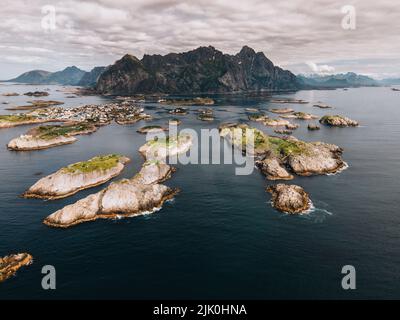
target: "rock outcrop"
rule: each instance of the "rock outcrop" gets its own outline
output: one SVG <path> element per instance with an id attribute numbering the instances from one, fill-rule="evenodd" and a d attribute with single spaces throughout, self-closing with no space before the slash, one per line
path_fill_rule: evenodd
<path id="1" fill-rule="evenodd" d="M 99 93 L 118 95 L 130 95 L 140 93 L 167 93 L 171 94 L 196 93 L 216 93 L 240 91 L 261 90 L 291 90 L 300 88 L 296 76 L 289 71 L 277 67 L 261 52 L 256 53 L 253 49 L 246 46 L 236 55 L 225 54 L 210 46 L 198 48 L 192 51 L 178 54 L 172 53 L 164 56 L 158 55 L 145 55 L 141 60 L 131 55 L 126 55 L 105 70 L 100 76 L 97 82 L 96 89 Z"/>
<path id="2" fill-rule="evenodd" d="M 275 157 L 266 157 L 265 159 L 257 161 L 256 163 L 257 167 L 261 170 L 268 180 L 292 180 L 294 176 L 290 174 L 283 166 L 283 165 L 279 159 Z"/>
<path id="3" fill-rule="evenodd" d="M 166 128 L 164 128 L 160 126 L 151 125 L 153 126 L 146 126 L 138 129 L 137 132 L 142 134 L 153 133 L 161 132 L 169 130 Z"/>
<path id="4" fill-rule="evenodd" d="M 15 274 L 21 267 L 30 265 L 33 261 L 33 259 L 31 255 L 27 253 L 20 253 L 16 254 L 13 254 L 0 258 L 0 283 L 6 280 Z"/>
<path id="5" fill-rule="evenodd" d="M 285 126 L 290 125 L 290 122 L 288 120 L 280 119 L 275 119 L 269 118 L 264 120 L 263 124 L 267 126 Z"/>
<path id="6" fill-rule="evenodd" d="M 3 128 L 9 128 L 22 125 L 35 124 L 47 122 L 48 120 L 39 118 L 34 116 L 23 114 L 13 114 L 9 115 L 0 115 L 0 129 Z"/>
<path id="7" fill-rule="evenodd" d="M 89 134 L 96 131 L 98 129 L 95 125 L 86 123 L 72 123 L 74 124 L 39 126 L 30 130 L 24 135 L 21 135 L 20 137 L 12 139 L 7 146 L 10 150 L 19 151 L 26 151 L 46 149 L 52 147 L 73 143 L 78 140 L 73 136 L 78 135 Z"/>
<path id="8" fill-rule="evenodd" d="M 311 206 L 311 202 L 309 196 L 302 187 L 295 185 L 278 184 L 273 186 L 269 186 L 266 190 L 272 194 L 272 203 L 273 207 L 282 212 L 292 214 L 296 214 L 305 213 L 309 210 Z"/>
<path id="9" fill-rule="evenodd" d="M 268 110 L 273 113 L 281 114 L 285 114 L 294 112 L 294 110 L 290 108 L 275 108 Z"/>
<path id="10" fill-rule="evenodd" d="M 112 183 L 105 189 L 95 194 L 93 194 L 73 204 L 69 205 L 47 217 L 43 222 L 49 226 L 66 228 L 81 223 L 98 219 L 129 217 L 150 213 L 161 207 L 165 201 L 172 198 L 179 190 L 170 188 L 159 183 L 169 177 L 173 171 L 171 167 L 163 162 L 157 161 L 146 161 L 141 170 L 136 176 L 131 179 L 125 179 Z"/>
<path id="11" fill-rule="evenodd" d="M 90 160 L 73 164 L 61 169 L 54 173 L 41 179 L 28 189 L 23 195 L 25 198 L 38 198 L 52 200 L 63 198 L 74 194 L 82 190 L 97 186 L 106 182 L 120 174 L 124 168 L 126 163 L 130 161 L 128 158 L 118 155 L 106 155 L 92 158 Z"/>
<path id="12" fill-rule="evenodd" d="M 342 127 L 357 126 L 359 125 L 357 121 L 351 119 L 343 116 L 337 115 L 325 115 L 327 116 L 323 116 L 319 121 L 321 123 L 330 126 Z"/>
<path id="13" fill-rule="evenodd" d="M 192 137 L 187 134 L 181 134 L 177 136 L 167 136 L 166 138 L 162 138 L 154 137 L 154 139 L 149 141 L 144 145 L 139 148 L 139 152 L 148 160 L 160 160 L 165 161 L 168 156 L 173 156 L 178 155 L 184 153 L 188 151 L 192 145 Z"/>
<path id="14" fill-rule="evenodd" d="M 321 142 L 306 143 L 301 141 L 295 142 L 294 141 L 290 143 L 301 151 L 291 152 L 293 153 L 288 154 L 285 161 L 292 171 L 298 175 L 305 176 L 335 173 L 345 168 L 347 164 L 343 160 L 341 157 L 343 150 L 338 146 Z"/>
<path id="15" fill-rule="evenodd" d="M 281 138 L 269 136 L 261 131 L 243 124 L 233 126 L 220 128 L 220 135 L 226 139 L 234 146 L 240 150 L 261 159 L 268 157 L 274 157 L 296 174 L 304 176 L 334 173 L 339 171 L 346 167 L 346 164 L 341 157 L 343 150 L 338 146 L 321 142 L 307 142 L 301 141 L 293 137 L 283 137 Z M 248 129 L 254 137 L 253 141 L 249 141 L 251 135 L 247 133 Z"/>

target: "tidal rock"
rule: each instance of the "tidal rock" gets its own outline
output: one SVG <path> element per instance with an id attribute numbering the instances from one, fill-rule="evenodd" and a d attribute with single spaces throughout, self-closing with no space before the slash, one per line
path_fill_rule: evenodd
<path id="1" fill-rule="evenodd" d="M 325 109 L 332 108 L 332 107 L 326 104 L 321 103 L 317 103 L 313 105 L 313 107 L 322 108 L 320 109 Z"/>
<path id="2" fill-rule="evenodd" d="M 293 175 L 290 174 L 283 166 L 283 165 L 280 160 L 274 157 L 266 157 L 265 159 L 257 161 L 256 163 L 257 167 L 261 170 L 268 180 L 289 180 L 293 179 Z"/>
<path id="3" fill-rule="evenodd" d="M 357 126 L 359 125 L 357 121 L 351 119 L 343 116 L 337 115 L 325 115 L 327 116 L 323 116 L 319 121 L 321 123 L 330 126 L 344 127 L 353 126 Z"/>
<path id="4" fill-rule="evenodd" d="M 2 258 L 0 256 L 0 282 L 2 282 L 6 280 L 15 274 L 21 267 L 30 265 L 33 261 L 33 259 L 31 255 L 27 253 L 19 253 L 17 254 L 13 254 L 6 256 Z"/>
<path id="5" fill-rule="evenodd" d="M 282 119 L 266 119 L 263 123 L 264 125 L 269 126 L 285 126 L 290 124 L 290 122 L 286 120 Z"/>
<path id="6" fill-rule="evenodd" d="M 291 130 L 280 129 L 277 129 L 273 131 L 278 134 L 289 135 L 293 133 Z"/>
<path id="7" fill-rule="evenodd" d="M 154 133 L 166 131 L 169 129 L 165 128 L 164 128 L 160 126 L 153 125 L 151 126 L 146 126 L 139 129 L 136 131 L 139 133 L 145 134 L 150 133 Z"/>
<path id="8" fill-rule="evenodd" d="M 2 96 L 10 97 L 15 96 L 19 96 L 19 94 L 14 92 L 11 92 L 7 93 L 3 93 Z"/>
<path id="9" fill-rule="evenodd" d="M 285 125 L 286 129 L 291 130 L 295 130 L 300 127 L 298 126 L 300 125 L 294 124 L 290 124 L 292 123 Z"/>
<path id="10" fill-rule="evenodd" d="M 7 146 L 10 150 L 19 151 L 24 151 L 39 150 L 72 143 L 78 140 L 72 136 L 78 135 L 89 134 L 96 131 L 98 128 L 92 124 L 84 123 L 75 123 L 73 124 L 46 126 L 39 126 L 28 131 L 27 134 L 21 136 L 10 141 Z"/>
<path id="11" fill-rule="evenodd" d="M 169 110 L 170 115 L 171 114 L 180 115 L 186 115 L 188 112 L 186 108 L 179 107 L 171 110 Z"/>
<path id="12" fill-rule="evenodd" d="M 308 130 L 312 131 L 316 130 L 320 130 L 320 127 L 318 125 L 312 124 L 308 124 Z"/>
<path id="13" fill-rule="evenodd" d="M 319 117 L 317 116 L 312 114 L 301 112 L 295 112 L 294 115 L 298 118 L 296 119 L 305 120 L 309 120 L 316 119 Z"/>
<path id="14" fill-rule="evenodd" d="M 248 118 L 250 121 L 263 122 L 269 119 L 269 117 L 263 114 L 252 114 L 248 116 Z"/>
<path id="15" fill-rule="evenodd" d="M 245 111 L 248 112 L 255 112 L 253 113 L 259 112 L 259 109 L 255 108 L 245 108 Z"/>
<path id="16" fill-rule="evenodd" d="M 26 191 L 23 196 L 29 198 L 39 198 L 53 200 L 63 198 L 74 194 L 82 190 L 100 185 L 108 181 L 121 173 L 124 168 L 126 163 L 130 161 L 128 158 L 118 155 L 106 155 L 92 158 L 90 160 L 73 164 L 61 169 L 50 175 L 41 179 Z"/>
<path id="17" fill-rule="evenodd" d="M 84 222 L 103 218 L 103 219 L 135 216 L 153 212 L 161 207 L 165 201 L 172 198 L 180 190 L 171 188 L 157 183 L 168 178 L 173 171 L 166 163 L 151 161 L 144 164 L 141 170 L 136 176 L 131 179 L 125 179 L 112 183 L 105 189 L 95 194 L 93 194 L 73 204 L 69 205 L 47 217 L 43 222 L 49 226 L 66 228 Z"/>
<path id="18" fill-rule="evenodd" d="M 296 185 L 277 184 L 277 185 L 268 187 L 267 191 L 272 194 L 272 203 L 273 207 L 282 212 L 292 214 L 296 214 L 305 213 L 309 210 L 311 206 L 311 202 L 309 196 L 302 187 Z"/>
<path id="19" fill-rule="evenodd" d="M 276 108 L 268 110 L 273 113 L 281 114 L 285 114 L 294 112 L 294 110 L 290 108 Z"/>
<path id="20" fill-rule="evenodd" d="M 48 96 L 49 94 L 48 92 L 44 91 L 33 91 L 35 92 L 30 92 L 24 93 L 24 95 L 29 96 L 40 97 L 44 96 Z"/>

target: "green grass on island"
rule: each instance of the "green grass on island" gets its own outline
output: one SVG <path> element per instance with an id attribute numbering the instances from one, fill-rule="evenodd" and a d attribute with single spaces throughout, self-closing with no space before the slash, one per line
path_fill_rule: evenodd
<path id="1" fill-rule="evenodd" d="M 119 159 L 123 156 L 115 154 L 109 154 L 111 155 L 98 156 L 91 159 L 87 161 L 79 162 L 68 166 L 62 169 L 64 172 L 71 173 L 87 173 L 95 171 L 104 171 L 113 168 L 119 163 Z"/>
<path id="2" fill-rule="evenodd" d="M 345 117 L 338 115 L 327 115 L 323 116 L 320 120 L 322 122 L 331 122 L 339 119 L 343 119 Z"/>
<path id="3" fill-rule="evenodd" d="M 284 157 L 295 154 L 303 154 L 307 152 L 307 143 L 300 141 L 295 141 L 287 140 L 280 138 L 276 137 L 272 137 L 255 128 L 251 128 L 246 125 L 240 125 L 234 128 L 230 128 L 230 130 L 235 130 L 241 129 L 241 136 L 236 136 L 242 141 L 234 141 L 236 145 L 242 145 L 242 150 L 246 150 L 246 144 L 252 142 L 248 140 L 252 138 L 251 135 L 246 133 L 247 130 L 252 131 L 254 136 L 254 148 L 256 153 L 262 153 L 267 151 L 271 151 L 277 156 L 282 156 Z"/>
<path id="4" fill-rule="evenodd" d="M 24 114 L 13 114 L 9 115 L 0 115 L 0 122 L 20 122 L 34 120 L 36 119 L 36 117 Z"/>
<path id="5" fill-rule="evenodd" d="M 37 132 L 37 137 L 41 139 L 53 139 L 61 136 L 65 136 L 69 134 L 75 133 L 87 130 L 92 128 L 92 125 L 84 123 L 79 123 L 81 124 L 69 125 L 64 125 L 44 126 L 40 126 L 36 128 Z"/>

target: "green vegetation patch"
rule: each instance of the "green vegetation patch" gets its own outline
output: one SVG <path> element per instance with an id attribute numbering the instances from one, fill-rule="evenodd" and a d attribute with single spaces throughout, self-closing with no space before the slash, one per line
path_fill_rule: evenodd
<path id="1" fill-rule="evenodd" d="M 60 136 L 65 136 L 69 134 L 70 134 L 87 130 L 92 128 L 92 125 L 84 123 L 80 123 L 82 124 L 70 125 L 64 125 L 44 126 L 40 126 L 36 129 L 38 138 L 43 139 L 52 139 L 56 138 Z"/>
<path id="2" fill-rule="evenodd" d="M 36 117 L 24 114 L 17 114 L 13 115 L 0 115 L 0 122 L 20 122 L 34 120 L 36 119 Z"/>
<path id="3" fill-rule="evenodd" d="M 306 146 L 307 146 L 305 142 L 299 141 L 295 141 L 287 140 L 275 137 L 269 137 L 268 139 L 271 145 L 271 149 L 278 155 L 287 156 L 295 154 L 301 154 L 306 152 L 307 150 Z"/>
<path id="4" fill-rule="evenodd" d="M 70 165 L 63 169 L 64 172 L 69 173 L 87 173 L 95 171 L 104 171 L 116 167 L 119 161 L 122 156 L 117 154 L 108 154 L 110 155 L 98 156 L 93 158 L 87 161 L 80 162 Z"/>
<path id="5" fill-rule="evenodd" d="M 337 119 L 343 119 L 343 117 L 339 115 L 327 115 L 323 116 L 320 120 L 321 121 L 327 122 L 331 122 Z"/>

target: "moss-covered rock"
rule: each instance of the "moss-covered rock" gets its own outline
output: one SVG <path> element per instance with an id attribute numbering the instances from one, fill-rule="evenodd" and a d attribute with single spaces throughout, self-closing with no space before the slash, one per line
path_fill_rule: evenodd
<path id="1" fill-rule="evenodd" d="M 325 115 L 318 121 L 321 123 L 325 125 L 332 126 L 340 127 L 357 126 L 359 125 L 357 121 L 351 119 L 340 115 Z"/>

